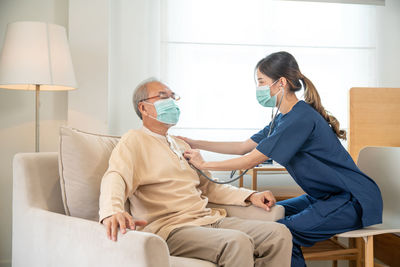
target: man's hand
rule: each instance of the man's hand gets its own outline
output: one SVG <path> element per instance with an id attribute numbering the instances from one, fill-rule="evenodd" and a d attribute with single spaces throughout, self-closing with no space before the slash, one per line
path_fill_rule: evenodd
<path id="1" fill-rule="evenodd" d="M 104 219 L 103 218 L 102 224 L 106 225 L 107 235 L 110 240 L 117 241 L 117 237 L 118 229 L 119 227 L 121 231 L 124 235 L 126 232 L 126 228 L 128 228 L 132 230 L 136 230 L 136 226 L 144 226 L 148 223 L 144 220 L 139 220 L 133 219 L 133 218 L 129 213 L 125 212 L 119 212 L 115 214 Z"/>
<path id="2" fill-rule="evenodd" d="M 270 211 L 270 208 L 274 206 L 276 202 L 276 200 L 272 193 L 273 192 L 267 191 L 253 193 L 245 200 L 249 201 L 255 206 L 265 209 L 266 211 Z"/>

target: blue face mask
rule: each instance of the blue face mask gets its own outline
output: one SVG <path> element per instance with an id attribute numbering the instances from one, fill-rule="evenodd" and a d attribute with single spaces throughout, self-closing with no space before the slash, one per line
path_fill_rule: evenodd
<path id="1" fill-rule="evenodd" d="M 157 114 L 157 118 L 154 118 L 158 121 L 167 124 L 175 125 L 178 122 L 180 114 L 180 109 L 172 98 L 167 98 L 169 99 L 162 99 L 152 103 L 147 102 L 147 103 L 152 104 L 153 104 L 156 110 Z"/>
<path id="2" fill-rule="evenodd" d="M 276 105 L 276 94 L 275 96 L 271 96 L 271 94 L 270 87 L 275 84 L 278 80 L 277 80 L 274 82 L 269 86 L 270 85 L 261 86 L 257 86 L 256 95 L 259 104 L 265 107 L 275 107 Z"/>

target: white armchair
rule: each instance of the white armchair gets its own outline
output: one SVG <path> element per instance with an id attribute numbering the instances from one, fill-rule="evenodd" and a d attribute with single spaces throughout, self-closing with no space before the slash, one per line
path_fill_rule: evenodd
<path id="1" fill-rule="evenodd" d="M 170 256 L 166 242 L 156 235 L 138 231 L 130 231 L 124 235 L 118 235 L 118 242 L 114 242 L 107 239 L 105 229 L 102 225 L 97 222 L 78 218 L 65 215 L 60 186 L 57 153 L 28 153 L 18 154 L 14 157 L 13 166 L 13 226 L 12 263 L 13 267 L 26 266 L 140 266 L 175 267 L 186 266 L 197 267 L 215 266 L 213 263 L 196 259 Z M 247 207 L 221 206 L 227 210 L 229 216 L 234 216 L 254 219 L 274 221 L 283 217 L 284 209 L 280 206 L 275 206 L 270 213 L 253 206 Z M 211 203 L 210 206 L 217 206 Z"/>

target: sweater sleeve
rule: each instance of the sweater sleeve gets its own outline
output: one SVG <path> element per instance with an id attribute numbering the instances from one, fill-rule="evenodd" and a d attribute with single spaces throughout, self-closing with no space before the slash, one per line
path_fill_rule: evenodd
<path id="1" fill-rule="evenodd" d="M 132 142 L 130 142 L 124 136 L 119 142 L 114 149 L 109 160 L 109 166 L 102 179 L 101 183 L 99 205 L 99 220 L 100 222 L 105 218 L 119 212 L 124 212 L 124 204 L 129 196 L 134 193 L 138 186 L 139 182 L 135 174 L 135 158 L 136 152 L 133 148 Z"/>
<path id="2" fill-rule="evenodd" d="M 231 205 L 246 206 L 250 205 L 250 202 L 244 202 L 250 195 L 256 191 L 251 190 L 243 188 L 239 188 L 231 185 L 225 184 L 217 184 L 210 181 L 204 177 L 199 173 L 200 183 L 199 188 L 202 192 L 202 195 L 206 196 L 209 200 L 209 202 L 220 204 Z M 211 173 L 207 171 L 203 171 L 208 177 L 212 178 Z"/>

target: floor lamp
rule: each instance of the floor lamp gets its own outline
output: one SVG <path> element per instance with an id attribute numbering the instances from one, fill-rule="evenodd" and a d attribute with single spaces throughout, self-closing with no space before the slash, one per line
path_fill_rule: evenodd
<path id="1" fill-rule="evenodd" d="M 65 28 L 61 26 L 42 22 L 22 21 L 8 24 L 3 46 L 0 57 L 0 88 L 8 89 L 27 90 L 36 90 L 35 103 L 35 151 L 39 153 L 39 94 L 41 90 L 50 91 L 59 91 L 72 90 L 77 88 L 68 42 Z"/>

